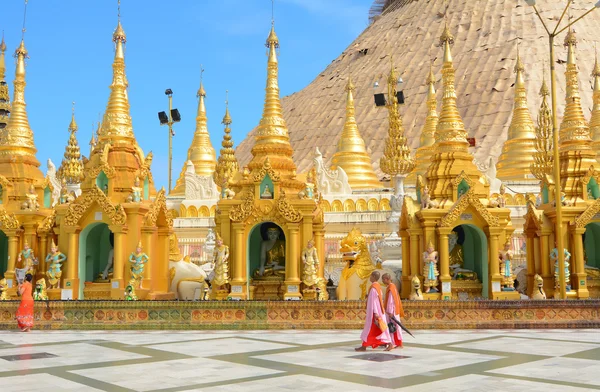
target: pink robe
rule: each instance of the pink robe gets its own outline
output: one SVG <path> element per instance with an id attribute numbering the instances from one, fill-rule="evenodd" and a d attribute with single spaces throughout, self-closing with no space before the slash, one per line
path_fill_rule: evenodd
<path id="1" fill-rule="evenodd" d="M 364 328 L 361 334 L 361 338 L 364 347 L 370 346 L 374 348 L 381 345 L 386 345 L 392 342 L 390 334 L 387 328 L 383 331 L 379 328 L 376 322 L 377 317 L 382 319 L 387 325 L 387 318 L 381 306 L 383 300 L 380 296 L 377 289 L 378 285 L 373 284 L 370 289 L 367 300 L 366 319 Z"/>
<path id="2" fill-rule="evenodd" d="M 386 295 L 386 314 L 395 316 L 396 320 L 401 321 L 400 313 L 404 312 L 400 309 L 396 309 L 396 300 L 400 301 L 399 298 L 394 299 L 394 294 L 390 291 L 397 290 L 394 284 L 390 284 L 388 287 L 388 295 Z M 402 345 L 402 340 L 403 340 L 401 327 L 395 324 L 397 329 L 395 333 L 391 334 L 392 343 L 397 347 Z M 393 323 L 392 319 L 388 320 Z M 397 297 L 397 291 L 395 293 Z"/>

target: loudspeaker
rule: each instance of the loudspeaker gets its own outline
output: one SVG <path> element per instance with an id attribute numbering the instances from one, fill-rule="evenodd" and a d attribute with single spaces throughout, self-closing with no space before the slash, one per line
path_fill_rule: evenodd
<path id="1" fill-rule="evenodd" d="M 405 102 L 403 91 L 397 91 L 396 97 L 397 97 L 398 104 L 404 104 Z"/>
<path id="2" fill-rule="evenodd" d="M 386 102 L 385 97 L 383 93 L 378 93 L 380 94 L 374 94 L 374 101 L 376 106 L 385 106 L 386 104 Z"/>
<path id="3" fill-rule="evenodd" d="M 158 113 L 158 117 L 161 125 L 169 123 L 168 122 L 168 118 L 166 112 L 163 111 Z"/>
<path id="4" fill-rule="evenodd" d="M 179 122 L 181 120 L 181 116 L 178 110 L 179 109 L 172 109 L 171 112 L 171 116 L 174 122 Z"/>

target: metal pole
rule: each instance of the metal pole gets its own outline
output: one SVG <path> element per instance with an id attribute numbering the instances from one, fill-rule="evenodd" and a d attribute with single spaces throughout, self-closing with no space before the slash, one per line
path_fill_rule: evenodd
<path id="1" fill-rule="evenodd" d="M 172 128 L 173 122 L 171 114 L 172 106 L 172 96 L 170 93 L 169 98 L 168 124 L 169 134 L 169 142 L 168 146 L 169 150 L 168 159 L 168 189 L 169 193 L 171 192 L 172 176 L 172 133 L 173 135 Z"/>
<path id="2" fill-rule="evenodd" d="M 558 261 L 560 292 L 560 299 L 566 299 L 565 269 L 563 229 L 562 224 L 562 211 L 561 188 L 559 153 L 559 131 L 557 115 L 556 81 L 555 68 L 554 35 L 549 34 L 550 58 L 551 92 L 552 115 L 553 127 L 553 174 L 555 185 L 556 226 L 555 233 L 555 237 Z"/>

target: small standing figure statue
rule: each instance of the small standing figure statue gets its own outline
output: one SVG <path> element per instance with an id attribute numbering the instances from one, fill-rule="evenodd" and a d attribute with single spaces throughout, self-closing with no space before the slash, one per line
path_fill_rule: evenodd
<path id="1" fill-rule="evenodd" d="M 307 244 L 307 245 L 303 250 L 301 255 L 301 259 L 303 264 L 303 269 L 302 280 L 306 287 L 313 290 L 318 283 L 318 276 L 319 262 L 317 250 L 314 245 L 315 245 L 314 240 L 310 239 Z"/>
<path id="2" fill-rule="evenodd" d="M 142 251 L 142 246 L 141 241 L 138 244 L 135 252 L 132 252 L 129 258 L 131 277 L 130 283 L 133 281 L 136 287 L 133 288 L 142 288 L 141 284 L 142 284 L 143 275 L 145 264 L 149 261 L 149 257 L 144 253 Z"/>
<path id="3" fill-rule="evenodd" d="M 143 189 L 140 186 L 140 181 L 138 177 L 136 177 L 134 181 L 134 186 L 132 186 L 132 202 L 137 203 L 141 202 L 142 198 L 142 193 Z"/>
<path id="4" fill-rule="evenodd" d="M 38 200 L 38 196 L 35 190 L 34 184 L 30 184 L 29 191 L 25 194 L 27 200 L 23 203 L 22 208 L 23 210 L 38 211 L 40 206 Z"/>
<path id="5" fill-rule="evenodd" d="M 44 278 L 40 278 L 36 283 L 36 284 L 33 295 L 33 299 L 37 301 L 43 300 L 47 300 L 49 299 L 46 292 L 46 283 Z"/>
<path id="6" fill-rule="evenodd" d="M 60 252 L 57 246 L 52 239 L 51 246 L 51 251 L 47 255 L 45 260 L 48 266 L 46 274 L 50 288 L 51 289 L 60 288 L 60 281 L 62 274 L 61 268 L 63 263 L 65 262 L 67 258 L 64 254 Z"/>
<path id="7" fill-rule="evenodd" d="M 512 267 L 513 252 L 510 249 L 511 245 L 510 240 L 506 240 L 508 241 L 505 243 L 503 251 L 499 252 L 500 271 L 502 279 L 501 282 L 502 287 L 502 291 L 514 291 L 514 277 L 512 273 L 513 268 Z"/>
<path id="8" fill-rule="evenodd" d="M 315 185 L 314 178 L 312 170 L 308 173 L 305 185 L 305 197 L 309 199 L 313 199 L 314 197 L 314 193 Z"/>
<path id="9" fill-rule="evenodd" d="M 229 267 L 228 263 L 229 257 L 229 247 L 225 245 L 219 233 L 216 233 L 216 245 L 213 252 L 214 276 L 212 280 L 211 284 L 216 286 L 217 290 L 224 290 L 229 282 Z"/>
<path id="10" fill-rule="evenodd" d="M 39 263 L 29 245 L 27 240 L 25 239 L 24 248 L 19 254 L 17 260 L 17 264 L 22 266 L 20 268 L 16 268 L 17 281 L 21 283 L 24 279 L 26 274 L 30 274 L 34 277 L 36 272 L 35 266 Z"/>
<path id="11" fill-rule="evenodd" d="M 437 268 L 438 258 L 438 253 L 439 252 L 435 251 L 433 244 L 430 239 L 427 249 L 423 254 L 423 271 L 424 279 L 425 293 L 434 292 L 438 292 L 437 287 L 438 283 L 438 279 L 439 273 Z"/>
<path id="12" fill-rule="evenodd" d="M 68 203 L 69 193 L 68 191 L 66 179 L 63 178 L 61 184 L 60 196 L 59 200 L 60 204 L 64 204 Z"/>
<path id="13" fill-rule="evenodd" d="M 135 290 L 136 281 L 132 278 L 127 285 L 125 289 L 124 299 L 128 301 L 134 301 L 138 299 Z"/>
<path id="14" fill-rule="evenodd" d="M 506 189 L 503 183 L 500 185 L 499 194 L 497 198 L 499 208 L 505 208 L 506 206 Z"/>
<path id="15" fill-rule="evenodd" d="M 566 291 L 571 291 L 570 278 L 570 271 L 569 267 L 570 265 L 569 261 L 571 256 L 567 249 L 563 249 L 564 253 L 565 283 Z M 558 289 L 560 288 L 559 278 L 558 251 L 556 247 L 550 252 L 550 257 L 554 262 L 555 272 L 554 270 L 555 282 L 555 288 Z"/>

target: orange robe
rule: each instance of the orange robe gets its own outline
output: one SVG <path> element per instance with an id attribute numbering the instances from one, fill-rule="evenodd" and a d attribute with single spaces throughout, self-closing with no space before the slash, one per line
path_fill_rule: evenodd
<path id="1" fill-rule="evenodd" d="M 401 301 L 399 297 L 398 291 L 394 283 L 390 283 L 387 288 L 385 303 L 385 308 L 388 315 L 393 315 L 399 322 L 401 317 L 404 317 L 404 313 Z M 397 347 L 402 345 L 402 330 L 400 326 L 396 325 L 397 328 L 395 333 L 391 334 L 392 343 Z M 389 322 L 393 322 L 391 318 Z"/>
<path id="2" fill-rule="evenodd" d="M 16 317 L 18 325 L 20 329 L 32 328 L 34 323 L 34 301 L 32 295 L 32 284 L 26 281 L 21 284 L 22 290 L 21 298 L 22 297 L 20 305 L 16 312 Z"/>
<path id="3" fill-rule="evenodd" d="M 387 324 L 387 318 L 385 314 L 384 309 L 381 287 L 378 282 L 374 282 L 371 286 L 367 300 L 367 305 L 365 325 L 361 337 L 363 346 L 375 348 L 382 345 L 386 345 L 392 342 Z"/>

